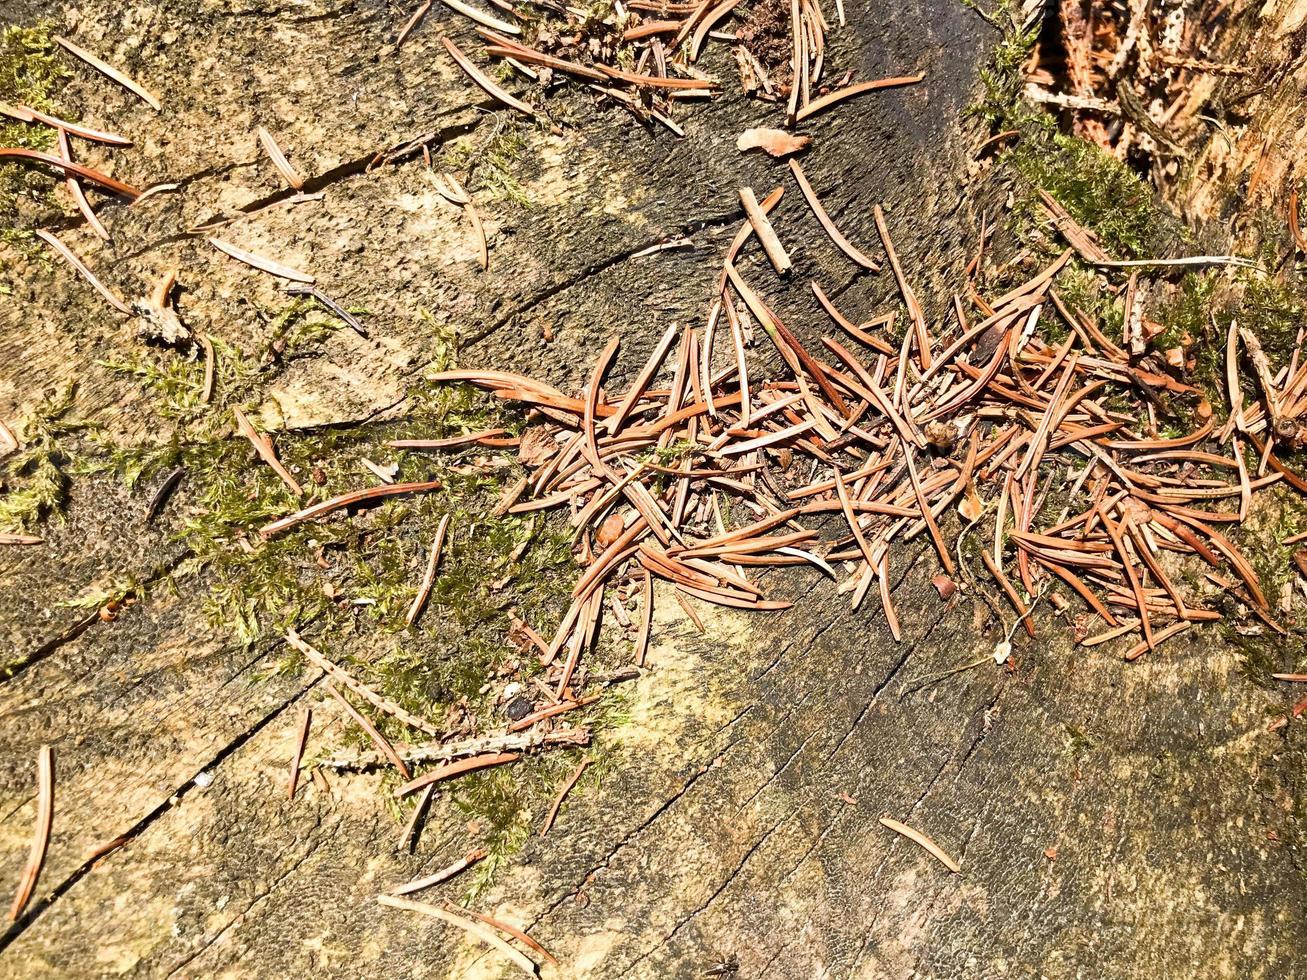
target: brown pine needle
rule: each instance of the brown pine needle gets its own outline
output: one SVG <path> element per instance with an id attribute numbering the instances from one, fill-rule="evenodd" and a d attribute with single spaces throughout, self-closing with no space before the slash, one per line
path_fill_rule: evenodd
<path id="1" fill-rule="evenodd" d="M 271 275 L 311 285 L 315 280 L 313 276 L 301 272 L 274 260 L 266 258 L 217 238 L 208 238 L 209 243 L 215 248 L 242 263 Z"/>
<path id="2" fill-rule="evenodd" d="M 239 433 L 249 441 L 261 459 L 269 465 L 294 496 L 303 496 L 303 488 L 279 459 L 268 437 L 257 432 L 243 411 L 238 407 L 233 407 L 233 414 L 236 420 Z"/>
<path id="3" fill-rule="evenodd" d="M 646 389 L 662 362 L 676 337 L 677 328 L 674 323 L 667 327 L 653 351 L 615 412 L 606 422 L 606 427 L 609 434 L 616 434 L 626 420 L 634 406 Z"/>
<path id="4" fill-rule="evenodd" d="M 488 269 L 488 245 L 486 236 L 480 216 L 470 196 L 452 174 L 446 174 L 445 178 L 469 219 L 478 240 L 480 264 L 483 271 Z"/>
<path id="5" fill-rule="evenodd" d="M 677 602 L 690 620 L 699 634 L 702 635 L 706 633 L 706 629 L 702 620 L 697 613 L 689 603 L 682 590 L 682 586 L 679 585 L 674 588 L 674 596 Z"/>
<path id="6" fill-rule="evenodd" d="M 397 896 L 408 894 L 434 886 L 452 878 L 486 857 L 488 852 L 483 848 L 475 848 L 463 857 L 444 868 L 430 875 L 409 882 L 394 889 L 392 893 Z"/>
<path id="7" fill-rule="evenodd" d="M 644 667 L 651 635 L 653 606 L 653 599 L 652 576 L 647 570 L 643 572 L 641 602 L 641 623 L 635 653 L 635 662 L 638 667 Z"/>
<path id="8" fill-rule="evenodd" d="M 513 762 L 520 758 L 519 753 L 509 752 L 485 754 L 446 763 L 398 787 L 394 792 L 394 796 L 398 798 L 409 794 L 428 785 L 469 772 Z"/>
<path id="9" fill-rule="evenodd" d="M 79 272 L 96 291 L 114 308 L 125 315 L 134 315 L 134 311 L 95 276 L 79 257 L 51 233 L 39 228 L 35 234 L 58 252 L 75 270 Z"/>
<path id="10" fill-rule="evenodd" d="M 931 358 L 924 314 L 914 293 L 907 281 L 900 264 L 880 204 L 873 207 L 873 217 L 890 265 L 905 305 L 912 320 L 920 365 L 923 370 L 928 370 L 931 366 Z"/>
<path id="11" fill-rule="evenodd" d="M 312 719 L 312 708 L 305 706 L 298 735 L 290 764 L 288 786 L 288 799 L 294 799 L 298 783 L 302 758 L 309 736 Z"/>
<path id="12" fill-rule="evenodd" d="M 24 105 L 10 106 L 0 102 L 0 113 L 23 122 L 37 123 L 65 132 L 71 136 L 115 146 L 132 146 L 131 140 L 118 134 L 95 129 L 50 115 Z"/>
<path id="13" fill-rule="evenodd" d="M 748 187 L 738 189 L 738 195 L 747 217 L 769 260 L 778 274 L 786 274 L 792 267 L 792 263 L 767 216 L 761 207 L 752 189 Z"/>
<path id="14" fill-rule="evenodd" d="M 538 114 L 531 106 L 513 96 L 496 84 L 477 68 L 457 45 L 447 37 L 441 37 L 442 43 L 456 63 L 477 85 L 490 95 L 506 105 L 534 118 Z"/>
<path id="15" fill-rule="evenodd" d="M 93 230 L 103 241 L 110 241 L 111 236 L 99 219 L 86 196 L 78 179 L 69 173 L 65 180 L 67 188 L 77 207 Z M 59 129 L 57 137 L 57 145 L 61 159 L 67 163 L 73 162 L 68 134 L 65 130 Z"/>
<path id="16" fill-rule="evenodd" d="M 54 773 L 53 750 L 50 745 L 43 745 L 38 752 L 37 767 L 38 795 L 35 825 L 29 856 L 21 875 L 18 891 L 10 908 L 9 917 L 11 922 L 18 920 L 24 912 L 38 881 L 48 847 L 53 818 L 54 796 Z"/>
<path id="17" fill-rule="evenodd" d="M 504 955 L 525 974 L 531 977 L 537 977 L 536 965 L 528 958 L 480 923 L 455 914 L 437 906 L 391 895 L 378 895 L 377 900 L 381 905 L 418 913 L 441 920 L 464 931 L 500 952 Z"/>
<path id="18" fill-rule="evenodd" d="M 923 73 L 918 75 L 894 77 L 860 83 L 836 90 L 809 103 L 797 111 L 794 121 L 801 122 L 848 98 L 873 91 L 916 84 L 924 80 L 925 76 Z"/>
<path id="19" fill-rule="evenodd" d="M 953 873 L 961 874 L 961 867 L 933 841 L 927 836 L 903 823 L 887 817 L 881 816 L 878 821 L 883 825 L 915 842 L 938 860 Z"/>
<path id="20" fill-rule="evenodd" d="M 417 449 L 434 449 L 458 447 L 470 444 L 491 444 L 489 441 L 509 434 L 508 430 L 501 428 L 493 428 L 464 435 L 433 440 L 394 440 L 386 442 L 385 445 L 392 448 Z"/>
<path id="21" fill-rule="evenodd" d="M 559 966 L 559 961 L 543 946 L 523 931 L 510 924 L 470 909 L 466 909 L 467 914 L 511 936 L 541 955 L 550 963 L 555 966 Z"/>
<path id="22" fill-rule="evenodd" d="M 1182 621 L 1171 625 L 1159 631 L 1149 639 L 1140 642 L 1133 647 L 1124 654 L 1124 659 L 1128 661 L 1137 660 L 1151 649 L 1156 649 L 1158 644 L 1188 629 L 1193 624 L 1188 621 Z"/>
<path id="23" fill-rule="evenodd" d="M 348 714 L 370 738 L 377 749 L 398 771 L 405 780 L 412 778 L 410 769 L 401 757 L 397 754 L 394 748 L 369 719 L 356 709 L 329 681 L 325 688 L 342 706 Z"/>
<path id="24" fill-rule="evenodd" d="M 802 168 L 797 160 L 791 159 L 788 165 L 803 195 L 814 215 L 834 244 L 856 264 L 871 271 L 878 271 L 880 266 L 849 242 L 838 229 L 828 214 L 808 181 Z"/>
<path id="25" fill-rule="evenodd" d="M 292 189 L 299 191 L 303 189 L 304 179 L 294 168 L 288 160 L 275 139 L 267 129 L 261 126 L 258 129 L 258 137 L 265 151 L 276 168 Z"/>
<path id="26" fill-rule="evenodd" d="M 41 151 L 12 147 L 0 147 L 0 158 L 11 158 L 35 161 L 62 170 L 65 174 L 70 173 L 95 183 L 108 190 L 134 201 L 142 193 L 138 188 L 115 179 L 101 172 L 77 163 L 65 161 L 56 156 Z"/>
<path id="27" fill-rule="evenodd" d="M 432 6 L 433 0 L 425 0 L 414 12 L 401 30 L 396 40 L 396 47 L 402 46 L 404 42 L 422 21 L 430 10 Z"/>
<path id="28" fill-rule="evenodd" d="M 84 49 L 62 36 L 54 36 L 54 40 L 66 50 L 140 98 L 148 104 L 156 111 L 161 111 L 162 106 L 158 98 L 129 77 L 90 52 Z"/>
<path id="29" fill-rule="evenodd" d="M 398 846 L 400 850 L 411 850 L 416 841 L 418 832 L 428 812 L 430 804 L 437 787 L 433 784 L 425 788 L 412 810 L 399 839 Z"/>
<path id="30" fill-rule="evenodd" d="M 26 546 L 37 545 L 43 543 L 43 539 L 37 536 L 26 535 L 7 532 L 0 532 L 0 545 L 13 545 Z"/>
<path id="31" fill-rule="evenodd" d="M 546 817 L 540 833 L 542 837 L 548 833 L 556 819 L 564 799 L 575 786 L 591 762 L 588 757 L 583 759 L 577 768 L 558 793 Z"/>
<path id="32" fill-rule="evenodd" d="M 429 555 L 425 573 L 417 594 L 406 615 L 406 625 L 411 627 L 416 621 L 425 607 L 434 583 L 445 537 L 450 518 L 450 514 L 445 514 L 438 525 Z"/>
<path id="33" fill-rule="evenodd" d="M 399 483 L 348 492 L 310 506 L 266 525 L 260 529 L 260 535 L 267 538 L 298 524 L 319 518 L 334 511 L 361 503 L 394 496 L 438 490 L 443 486 L 439 479 L 425 482 Z"/>
<path id="34" fill-rule="evenodd" d="M 204 372 L 201 396 L 201 402 L 206 405 L 212 400 L 216 378 L 216 352 L 211 338 L 205 334 L 197 334 L 196 336 L 204 352 L 205 357 Z"/>
<path id="35" fill-rule="evenodd" d="M 520 28 L 516 25 L 499 19 L 461 0 L 441 0 L 446 6 L 479 24 L 504 34 L 517 35 L 521 33 Z"/>

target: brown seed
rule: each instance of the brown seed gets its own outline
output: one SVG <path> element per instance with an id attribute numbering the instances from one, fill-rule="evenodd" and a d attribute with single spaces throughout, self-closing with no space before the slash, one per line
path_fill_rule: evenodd
<path id="1" fill-rule="evenodd" d="M 619 538 L 625 528 L 624 520 L 620 514 L 612 513 L 604 521 L 596 534 L 596 542 L 601 548 L 606 548 Z"/>

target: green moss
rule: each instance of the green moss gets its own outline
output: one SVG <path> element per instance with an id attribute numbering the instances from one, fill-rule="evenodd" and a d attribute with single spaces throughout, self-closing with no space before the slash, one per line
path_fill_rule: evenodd
<path id="1" fill-rule="evenodd" d="M 67 442 L 68 437 L 87 428 L 86 424 L 69 418 L 73 396 L 72 386 L 40 403 L 19 428 L 18 433 L 21 448 L 6 463 L 5 493 L 0 497 L 0 529 L 29 530 L 44 519 L 60 513 L 66 501 L 69 483 L 69 470 L 72 458 Z"/>
<path id="2" fill-rule="evenodd" d="M 1307 323 L 1307 296 L 1302 289 L 1268 275 L 1244 274 L 1242 278 L 1244 285 L 1242 300 L 1237 311 L 1232 311 L 1241 326 L 1250 328 L 1256 335 L 1272 363 L 1278 367 L 1287 365 L 1297 344 L 1298 331 Z"/>
<path id="3" fill-rule="evenodd" d="M 487 196 L 493 200 L 511 203 L 529 209 L 531 202 L 515 173 L 527 146 L 527 125 L 504 112 L 496 114 L 492 125 L 483 124 L 468 136 L 449 144 L 442 156 L 443 165 L 449 169 L 465 171 L 464 187 L 470 192 Z"/>
<path id="4" fill-rule="evenodd" d="M 1052 196 L 1077 222 L 1095 233 L 1108 253 L 1116 258 L 1140 258 L 1159 250 L 1167 234 L 1174 234 L 1174 222 L 1165 222 L 1154 204 L 1151 191 L 1135 172 L 1087 141 L 1056 131 L 1045 116 L 1027 125 L 1021 138 L 1004 158 L 1030 185 L 1029 193 L 1018 202 L 1017 213 L 1028 221 L 1040 221 L 1036 189 L 1042 189 Z"/>
<path id="5" fill-rule="evenodd" d="M 993 26 L 999 30 L 1002 36 L 988 65 L 980 69 L 979 76 L 983 92 L 979 101 L 971 107 L 971 114 L 980 118 L 993 130 L 1022 129 L 1031 110 L 1022 103 L 1021 93 L 1025 83 L 1024 67 L 1038 38 L 1039 24 L 1025 25 L 1018 22 L 1019 5 L 1011 0 L 1000 0 L 991 11 L 986 11 L 974 0 L 962 0 L 964 5 L 976 10 Z"/>
<path id="6" fill-rule="evenodd" d="M 57 92 L 68 73 L 56 53 L 56 46 L 51 39 L 53 22 L 44 21 L 28 27 L 14 25 L 0 28 L 0 102 L 24 105 L 50 114 L 63 115 L 56 100 Z M 52 182 L 47 174 L 19 164 L 2 164 L 0 168 L 0 223 L 11 225 L 16 215 L 16 199 L 21 196 L 44 203 L 50 202 Z M 0 145 L 50 151 L 55 145 L 55 134 L 51 128 L 0 117 Z"/>

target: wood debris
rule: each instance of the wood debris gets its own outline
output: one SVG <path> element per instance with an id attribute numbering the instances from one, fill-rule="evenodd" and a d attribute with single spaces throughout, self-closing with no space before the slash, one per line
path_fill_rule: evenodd
<path id="1" fill-rule="evenodd" d="M 801 152 L 810 146 L 812 140 L 810 136 L 792 134 L 784 130 L 765 128 L 750 128 L 741 133 L 736 142 L 737 149 L 743 152 L 760 148 L 773 157 L 781 158 Z"/>

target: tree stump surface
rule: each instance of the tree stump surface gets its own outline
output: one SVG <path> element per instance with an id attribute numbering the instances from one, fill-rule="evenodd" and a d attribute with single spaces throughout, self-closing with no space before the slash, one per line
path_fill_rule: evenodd
<path id="1" fill-rule="evenodd" d="M 1011 671 L 988 663 L 936 677 L 990 656 L 1001 633 L 967 602 L 943 603 L 932 587 L 934 552 L 920 539 L 893 555 L 904 641 L 894 643 L 873 603 L 855 612 L 816 571 L 792 570 L 769 580 L 794 610 L 746 615 L 706 610 L 703 636 L 672 602 L 659 605 L 649 669 L 633 687 L 630 722 L 613 732 L 612 763 L 599 789 L 569 796 L 549 836 L 533 838 L 495 882 L 486 909 L 516 921 L 563 962 L 555 977 L 694 977 L 731 962 L 741 977 L 1294 976 L 1307 916 L 1301 825 L 1307 754 L 1301 724 L 1268 733 L 1286 698 L 1253 684 L 1214 632 L 1128 665 L 1106 648 L 1074 649 L 1067 622 L 1038 614 L 1038 638 L 1018 641 Z M 58 230 L 124 296 L 138 296 L 171 264 L 181 267 L 187 321 L 232 341 L 278 293 L 269 278 L 230 262 L 188 229 L 218 212 L 250 211 L 217 235 L 313 272 L 327 292 L 370 310 L 371 340 L 338 330 L 320 355 L 292 364 L 260 412 L 268 425 L 307 429 L 384 418 L 434 351 L 418 309 L 458 331 L 462 364 L 528 372 L 575 392 L 609 335 L 624 338 L 619 374 L 635 372 L 668 322 L 699 322 L 741 213 L 736 188 L 788 186 L 776 220 L 797 261 L 789 282 L 767 284 L 781 317 L 814 339 L 829 326 L 806 286 L 815 276 L 846 309 L 869 316 L 897 298 L 890 273 L 859 275 L 823 236 L 781 163 L 734 149 L 741 129 L 778 123 L 783 109 L 741 97 L 727 51 L 711 50 L 705 66 L 724 81 L 725 96 L 684 113 L 685 140 L 574 97 L 574 126 L 532 132 L 519 164 L 531 208 L 486 205 L 492 267 L 483 274 L 462 216 L 443 206 L 419 159 L 364 172 L 375 151 L 429 131 L 452 136 L 494 123 L 487 100 L 444 57 L 440 33 L 471 43 L 467 22 L 438 7 L 397 53 L 392 40 L 410 13 L 368 0 L 261 5 L 219 0 L 64 6 L 21 0 L 4 13 L 18 23 L 49 15 L 165 97 L 161 115 L 84 71 L 69 85 L 87 123 L 132 133 L 136 147 L 115 153 L 113 173 L 141 185 L 176 181 L 179 192 L 103 212 L 116 242 L 98 254 L 84 226 Z M 242 650 L 205 619 L 196 590 L 165 586 L 183 556 L 167 521 L 142 525 L 148 492 L 99 476 L 74 479 L 66 522 L 51 524 L 43 548 L 0 550 L 1 625 L 9 671 L 0 691 L 0 882 L 17 883 L 31 836 L 37 746 L 56 746 L 56 821 L 31 914 L 0 937 L 0 971 L 9 976 L 503 976 L 510 967 L 442 924 L 377 905 L 375 895 L 442 865 L 428 845 L 400 854 L 379 774 L 333 775 L 286 800 L 286 767 L 317 671 L 280 675 L 275 644 Z M 932 316 L 939 315 L 974 248 L 982 208 L 968 190 L 967 109 L 996 34 L 961 3 L 912 1 L 877 9 L 848 3 L 849 27 L 831 31 L 827 77 L 927 73 L 924 85 L 854 99 L 812 120 L 805 169 L 843 232 L 856 243 L 877 244 L 870 207 L 884 204 L 904 266 Z M 78 380 L 78 411 L 123 444 L 143 436 L 135 409 L 143 394 L 100 363 L 141 341 L 63 264 L 29 264 L 25 290 L 0 306 L 0 418 L 19 419 L 51 387 Z M 324 200 L 291 205 L 255 139 L 257 125 L 270 127 Z M 71 601 L 125 577 L 158 585 L 111 623 Z M 925 832 L 962 865 L 960 876 L 878 822 L 886 815 Z M 425 829 L 424 843 L 456 839 L 460 821 L 446 814 Z M 342 717 L 324 711 L 314 739 L 340 734 Z M 695 247 L 639 254 L 677 236 Z"/>

